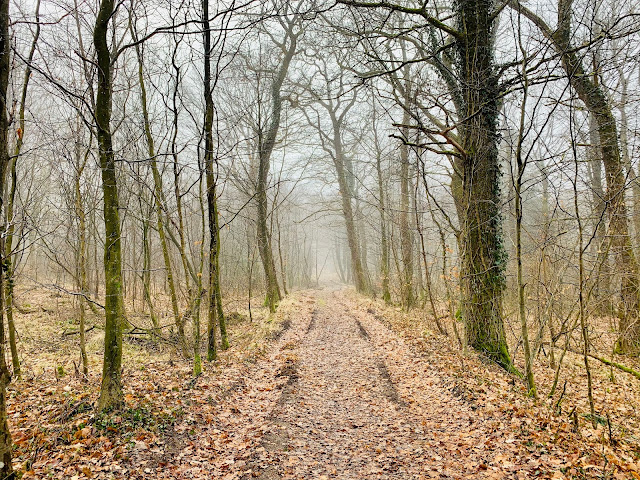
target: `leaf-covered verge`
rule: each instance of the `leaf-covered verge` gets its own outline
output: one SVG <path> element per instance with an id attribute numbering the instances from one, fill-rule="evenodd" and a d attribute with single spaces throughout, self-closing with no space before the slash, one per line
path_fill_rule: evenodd
<path id="1" fill-rule="evenodd" d="M 156 467 L 187 448 L 181 437 L 200 422 L 211 422 L 217 412 L 219 403 L 241 385 L 249 368 L 264 355 L 272 339 L 289 326 L 288 318 L 299 303 L 295 298 L 285 299 L 274 316 L 262 308 L 254 309 L 252 322 L 247 314 L 231 303 L 226 306 L 240 311 L 229 316 L 231 348 L 222 352 L 215 363 L 205 363 L 203 375 L 193 378 L 191 361 L 180 356 L 171 339 L 170 328 L 166 329 L 164 341 L 156 341 L 138 331 L 148 323 L 144 316 L 130 315 L 131 327 L 125 337 L 124 370 L 126 408 L 111 414 L 100 414 L 94 409 L 99 390 L 102 355 L 102 334 L 99 317 L 92 318 L 88 335 L 88 351 L 90 359 L 90 376 L 85 379 L 79 373 L 77 323 L 72 301 L 57 293 L 33 290 L 27 293 L 30 301 L 22 304 L 18 322 L 23 354 L 23 374 L 20 380 L 15 379 L 8 389 L 9 421 L 14 443 L 14 467 L 21 478 L 122 478 L 137 474 L 142 478 L 149 470 L 149 465 L 137 463 L 135 455 L 152 452 Z"/>
<path id="2" fill-rule="evenodd" d="M 640 398 L 640 381 L 624 372 L 615 370 L 595 360 L 590 362 L 594 383 L 596 418 L 591 418 L 587 401 L 586 374 L 582 357 L 568 350 L 563 361 L 558 386 L 554 395 L 549 396 L 553 383 L 555 371 L 548 366 L 548 360 L 536 362 L 534 372 L 539 394 L 537 401 L 529 397 L 524 382 L 468 349 L 464 352 L 456 343 L 451 322 L 447 326 L 450 338 L 437 334 L 432 315 L 418 309 L 408 313 L 395 306 L 386 306 L 382 301 L 368 299 L 352 292 L 348 295 L 354 303 L 402 337 L 407 343 L 441 371 L 440 379 L 448 390 L 471 405 L 477 415 L 500 431 L 507 424 L 512 434 L 501 440 L 494 459 L 497 464 L 518 463 L 517 459 L 528 458 L 532 464 L 540 463 L 541 473 L 551 466 L 555 471 L 552 478 L 640 478 L 640 420 L 637 409 Z M 616 341 L 607 320 L 602 318 L 593 327 L 593 351 L 611 357 L 611 350 L 606 349 Z M 518 339 L 514 335 L 509 342 L 517 368 L 524 370 L 522 347 L 517 345 Z M 626 356 L 615 360 L 637 369 L 638 359 Z M 572 343 L 570 349 L 580 351 L 580 347 Z M 548 348 L 540 356 L 548 356 Z M 563 352 L 557 350 L 556 359 Z"/>

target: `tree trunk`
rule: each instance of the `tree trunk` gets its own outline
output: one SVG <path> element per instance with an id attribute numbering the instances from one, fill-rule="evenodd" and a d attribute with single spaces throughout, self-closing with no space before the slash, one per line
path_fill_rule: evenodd
<path id="1" fill-rule="evenodd" d="M 613 312 L 609 282 L 611 273 L 609 269 L 608 248 L 606 236 L 606 210 L 605 195 L 602 178 L 602 158 L 600 154 L 600 141 L 594 116 L 589 115 L 589 141 L 588 158 L 591 172 L 592 210 L 595 232 L 593 246 L 597 260 L 597 266 L 595 270 L 599 273 L 594 278 L 595 283 L 592 294 L 596 304 L 596 310 L 603 315 L 607 315 Z"/>
<path id="2" fill-rule="evenodd" d="M 266 294 L 265 303 L 269 308 L 270 312 L 275 312 L 277 305 L 281 298 L 281 294 L 278 282 L 272 248 L 271 237 L 268 227 L 268 202 L 266 193 L 268 172 L 269 168 L 270 160 L 260 155 L 260 163 L 256 194 L 257 206 L 257 236 L 259 251 L 263 266 L 265 275 L 265 280 Z"/>
<path id="3" fill-rule="evenodd" d="M 36 28 L 27 60 L 23 79 L 22 90 L 19 104 L 17 138 L 13 157 L 9 162 L 9 172 L 10 178 L 8 195 L 6 200 L 5 213 L 7 229 L 6 236 L 4 269 L 6 281 L 5 286 L 5 295 L 7 322 L 9 333 L 9 342 L 12 360 L 13 373 L 16 378 L 21 377 L 20 362 L 17 347 L 15 324 L 13 317 L 13 301 L 14 275 L 15 267 L 13 259 L 13 238 L 15 231 L 14 209 L 17 186 L 17 164 L 21 152 L 25 130 L 25 110 L 28 87 L 32 71 L 29 65 L 33 59 L 40 33 L 39 14 L 41 0 L 37 0 L 35 10 Z"/>
<path id="4" fill-rule="evenodd" d="M 141 276 L 143 291 L 143 298 L 149 309 L 149 313 L 154 330 L 154 334 L 159 335 L 160 333 L 160 326 L 155 311 L 151 294 L 151 248 L 149 230 L 150 232 L 150 221 L 151 211 L 143 213 L 142 225 L 143 270 Z M 143 212 L 143 205 L 142 200 L 140 200 L 140 204 L 141 212 Z"/>
<path id="5" fill-rule="evenodd" d="M 98 74 L 98 80 L 95 113 L 104 202 L 105 243 L 104 251 L 105 289 L 105 348 L 101 389 L 98 404 L 98 410 L 107 410 L 119 408 L 124 404 L 121 373 L 122 363 L 122 332 L 125 321 L 123 298 L 120 222 L 118 209 L 119 203 L 115 158 L 113 150 L 111 129 L 112 73 L 111 55 L 107 41 L 109 30 L 109 23 L 114 11 L 114 0 L 101 0 L 93 34 Z"/>
<path id="6" fill-rule="evenodd" d="M 8 113 L 10 106 L 6 104 L 8 92 L 10 66 L 9 5 L 9 0 L 0 0 L 0 211 L 4 207 L 6 175 L 10 160 L 8 153 L 8 132 L 9 126 Z M 11 374 L 6 363 L 5 353 L 4 300 L 2 293 L 4 280 L 4 276 L 0 274 L 0 474 L 2 478 L 13 478 L 12 459 L 12 441 L 8 423 L 6 404 L 6 389 L 11 379 Z M 0 264 L 4 264 L 4 235 L 6 227 L 3 221 L 0 230 Z"/>
<path id="7" fill-rule="evenodd" d="M 525 377 L 527 382 L 528 394 L 536 399 L 537 393 L 533 371 L 533 358 L 531 352 L 529 337 L 529 332 L 526 311 L 525 288 L 522 259 L 523 259 L 522 246 L 522 230 L 523 216 L 522 193 L 523 179 L 527 163 L 527 156 L 523 157 L 522 152 L 523 140 L 525 133 L 526 103 L 528 94 L 528 78 L 526 73 L 527 65 L 526 56 L 522 63 L 523 85 L 523 98 L 521 107 L 519 131 L 515 158 L 517 167 L 517 171 L 514 181 L 516 228 L 516 253 L 518 298 L 519 314 L 525 362 Z"/>
<path id="8" fill-rule="evenodd" d="M 272 248 L 271 236 L 268 226 L 268 201 L 267 197 L 268 177 L 270 166 L 270 160 L 275 144 L 280 125 L 282 106 L 281 89 L 297 47 L 297 34 L 288 28 L 283 44 L 285 47 L 283 60 L 271 86 L 271 97 L 272 107 L 270 124 L 266 132 L 258 131 L 258 155 L 259 159 L 258 174 L 256 189 L 257 211 L 257 235 L 260 254 L 265 274 L 266 290 L 266 302 L 271 312 L 275 312 L 276 306 L 281 298 L 281 294 L 276 271 Z M 285 46 L 288 39 L 289 45 Z"/>
<path id="9" fill-rule="evenodd" d="M 175 325 L 177 330 L 180 347 L 184 356 L 189 357 L 189 350 L 186 338 L 184 318 L 180 315 L 174 277 L 166 235 L 164 215 L 166 202 L 162 182 L 162 178 L 157 164 L 157 160 L 147 105 L 147 96 L 144 76 L 142 52 L 139 43 L 136 47 L 136 53 L 138 61 L 138 73 L 144 128 L 154 184 L 154 196 L 157 226 L 165 267 Z M 137 38 L 132 21 L 130 25 L 133 38 Z"/>
<path id="10" fill-rule="evenodd" d="M 619 104 L 620 118 L 620 143 L 622 154 L 622 160 L 632 187 L 633 199 L 633 211 L 632 209 L 634 232 L 634 236 L 636 252 L 640 251 L 640 180 L 632 163 L 629 151 L 630 147 L 628 135 L 629 125 L 628 117 L 626 109 L 628 101 L 628 80 L 622 67 L 618 67 L 618 73 L 620 77 L 621 91 L 621 96 Z"/>
<path id="11" fill-rule="evenodd" d="M 362 211 L 361 203 L 356 193 L 355 209 L 356 225 L 356 230 L 360 243 L 361 261 L 364 275 L 369 289 L 369 293 L 374 293 L 368 269 L 368 248 L 366 226 L 364 219 L 364 214 Z M 316 263 L 317 261 L 317 247 L 316 249 Z"/>
<path id="12" fill-rule="evenodd" d="M 359 242 L 354 219 L 353 209 L 351 201 L 351 196 L 346 185 L 346 181 L 339 173 L 339 188 L 341 195 L 342 210 L 345 221 L 348 247 L 350 254 L 351 272 L 356 285 L 356 291 L 363 293 L 368 293 L 368 287 L 361 259 Z"/>
<path id="13" fill-rule="evenodd" d="M 211 71 L 211 34 L 209 20 L 209 0 L 202 0 L 202 15 L 204 42 L 204 88 L 205 110 L 204 126 L 205 144 L 204 161 L 206 178 L 209 236 L 209 301 L 208 324 L 208 350 L 207 359 L 211 361 L 217 358 L 216 327 L 218 324 L 221 332 L 221 348 L 225 349 L 229 347 L 221 298 L 219 263 L 220 240 L 216 185 L 217 181 L 214 169 L 214 157 L 213 126 L 214 108 L 212 96 Z"/>
<path id="14" fill-rule="evenodd" d="M 460 138 L 462 143 L 463 169 L 463 190 L 464 212 L 461 219 L 462 243 L 461 279 L 462 313 L 466 328 L 466 336 L 469 344 L 508 370 L 513 370 L 505 336 L 502 308 L 503 291 L 505 286 L 504 272 L 506 257 L 502 241 L 502 226 L 500 208 L 500 201 L 497 118 L 498 114 L 498 74 L 493 63 L 494 47 L 493 2 L 485 0 L 459 0 L 456 4 L 456 17 L 461 34 L 456 40 L 457 56 L 459 60 L 459 81 L 463 99 L 463 109 L 460 122 Z"/>
<path id="15" fill-rule="evenodd" d="M 409 149 L 406 143 L 400 144 L 400 202 L 399 223 L 401 250 L 401 256 L 403 271 L 401 272 L 402 278 L 401 287 L 403 307 L 408 310 L 414 306 L 413 265 L 413 252 L 411 234 L 409 223 L 409 210 L 410 206 L 409 189 Z M 410 120 L 409 114 L 405 108 L 402 124 L 407 125 Z M 403 128 L 402 135 L 405 140 L 408 140 L 409 128 Z"/>
<path id="16" fill-rule="evenodd" d="M 556 336 L 553 321 L 553 315 L 550 303 L 553 301 L 553 296 L 549 294 L 549 290 L 546 287 L 550 284 L 549 265 L 549 255 L 546 250 L 549 248 L 551 220 L 550 218 L 549 195 L 549 179 L 547 169 L 543 162 L 540 168 L 542 175 L 542 227 L 540 257 L 540 264 L 542 280 L 538 282 L 538 303 L 542 303 L 544 315 L 541 321 L 547 324 L 549 332 L 550 368 L 555 370 L 556 366 L 555 352 Z M 541 326 L 541 329 L 545 327 Z"/>
<path id="17" fill-rule="evenodd" d="M 88 377 L 88 359 L 86 351 L 86 340 L 85 336 L 86 324 L 86 299 L 84 295 L 89 296 L 86 266 L 87 266 L 86 215 L 83 204 L 83 198 L 81 188 L 81 179 L 89 154 L 88 148 L 84 156 L 80 161 L 77 169 L 74 183 L 75 203 L 75 213 L 78 218 L 78 255 L 77 259 L 78 265 L 78 286 L 81 294 L 79 298 L 79 306 L 80 320 L 79 329 L 80 351 L 83 375 L 85 379 Z"/>
<path id="18" fill-rule="evenodd" d="M 201 217 L 201 226 L 200 247 L 199 251 L 200 255 L 199 269 L 197 274 L 196 289 L 195 305 L 193 309 L 193 351 L 194 355 L 193 364 L 193 372 L 194 376 L 198 376 L 202 371 L 201 348 L 201 307 L 203 292 L 202 276 L 204 265 L 205 254 L 204 249 L 206 234 L 206 228 L 205 209 L 203 199 L 203 180 L 201 175 L 199 182 L 199 197 L 198 195 Z"/>
<path id="19" fill-rule="evenodd" d="M 444 325 L 440 322 L 440 318 L 436 307 L 435 298 L 432 287 L 431 274 L 428 262 L 424 236 L 421 224 L 419 211 L 417 205 L 416 205 L 414 209 L 416 229 L 420 240 L 420 249 L 423 265 L 425 272 L 425 283 L 427 298 L 429 302 L 435 323 L 439 333 L 448 336 L 448 333 Z M 419 187 L 417 186 L 420 184 L 416 181 L 414 196 L 417 199 Z M 426 178 L 424 174 L 422 178 Z"/>
<path id="20" fill-rule="evenodd" d="M 281 227 L 280 222 L 278 218 L 276 218 L 276 225 L 278 236 L 278 253 L 281 273 L 283 290 L 285 297 L 289 293 L 288 291 L 286 279 L 287 262 L 283 253 L 282 242 Z"/>
<path id="21" fill-rule="evenodd" d="M 172 125 L 173 129 L 171 141 L 171 153 L 173 161 L 173 172 L 174 192 L 176 204 L 176 212 L 178 219 L 178 231 L 180 247 L 180 252 L 185 278 L 185 283 L 188 291 L 190 288 L 189 276 L 191 275 L 194 282 L 202 287 L 202 277 L 193 278 L 192 268 L 187 256 L 182 199 L 182 194 L 180 188 L 180 171 L 178 157 L 178 146 L 177 141 L 179 130 L 179 90 L 181 75 L 180 67 L 177 61 L 178 49 L 178 43 L 175 44 L 172 54 L 172 64 L 175 80 L 172 96 Z M 202 292 L 193 292 L 201 303 Z"/>
<path id="22" fill-rule="evenodd" d="M 369 293 L 370 288 L 364 268 L 360 250 L 360 244 L 357 233 L 352 203 L 353 193 L 353 173 L 351 163 L 346 160 L 343 150 L 339 123 L 333 114 L 332 116 L 334 131 L 334 157 L 333 159 L 336 170 L 338 180 L 343 216 L 345 220 L 345 224 L 350 257 L 351 273 L 355 282 L 356 290 L 361 293 Z"/>
<path id="23" fill-rule="evenodd" d="M 391 297 L 389 285 L 389 250 L 387 234 L 386 215 L 385 197 L 383 177 L 381 165 L 381 151 L 376 152 L 376 168 L 378 184 L 378 206 L 380 218 L 381 252 L 381 258 L 380 271 L 382 286 L 382 296 L 385 303 L 390 305 L 391 301 Z"/>

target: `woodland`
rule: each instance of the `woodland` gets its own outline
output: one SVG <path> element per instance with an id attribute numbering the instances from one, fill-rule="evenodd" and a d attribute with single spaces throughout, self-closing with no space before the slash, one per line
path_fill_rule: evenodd
<path id="1" fill-rule="evenodd" d="M 0 479 L 398 479 L 459 478 L 640 479 L 640 4 L 629 0 L 0 0 Z"/>

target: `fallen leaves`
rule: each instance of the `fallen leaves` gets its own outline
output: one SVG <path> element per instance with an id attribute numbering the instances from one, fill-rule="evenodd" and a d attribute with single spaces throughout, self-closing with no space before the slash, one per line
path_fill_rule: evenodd
<path id="1" fill-rule="evenodd" d="M 425 325 L 411 323 L 402 311 L 338 292 L 298 292 L 282 302 L 274 322 L 249 326 L 255 330 L 287 324 L 288 328 L 269 343 L 256 341 L 245 324 L 245 347 L 228 350 L 218 364 L 210 366 L 195 382 L 191 378 L 189 365 L 176 359 L 148 359 L 125 372 L 127 408 L 115 416 L 98 416 L 92 408 L 100 378 L 93 374 L 86 383 L 70 376 L 59 379 L 44 376 L 10 389 L 10 417 L 16 449 L 16 465 L 26 479 L 44 478 L 75 479 L 208 479 L 245 480 L 277 474 L 281 480 L 357 478 L 362 479 L 489 478 L 587 478 L 601 476 L 640 479 L 634 446 L 626 441 L 610 446 L 604 426 L 582 426 L 578 434 L 565 416 L 556 416 L 545 402 L 536 403 L 526 397 L 519 383 L 473 356 L 463 356 L 437 335 L 424 335 Z M 636 410 L 627 404 L 622 411 L 631 416 Z"/>
<path id="2" fill-rule="evenodd" d="M 493 449 L 494 459 L 481 464 L 487 466 L 486 474 L 497 465 L 511 472 L 509 476 L 517 477 L 526 471 L 526 477 L 563 478 L 629 478 L 639 470 L 634 462 L 640 449 L 637 442 L 637 418 L 635 414 L 625 426 L 629 428 L 623 437 L 624 430 L 612 425 L 615 442 L 610 441 L 606 421 L 593 428 L 587 418 L 580 414 L 580 429 L 575 433 L 571 419 L 564 414 L 558 416 L 555 407 L 559 394 L 553 399 L 534 401 L 527 397 L 523 385 L 496 367 L 486 363 L 472 353 L 463 354 L 444 337 L 425 333 L 429 328 L 423 313 L 418 311 L 408 314 L 385 307 L 383 303 L 348 294 L 350 301 L 398 335 L 421 358 L 428 359 L 432 369 L 437 369 L 437 382 L 464 403 L 485 426 L 488 431 L 485 447 Z M 624 412 L 630 413 L 640 395 L 639 385 L 632 385 L 625 379 L 618 378 L 618 384 L 612 385 L 608 370 L 596 364 L 592 373 L 600 384 L 596 384 L 596 398 L 599 406 L 624 423 Z M 564 401 L 583 408 L 587 396 L 581 386 L 586 382 L 580 377 L 573 384 L 569 380 Z M 550 387 L 553 379 L 553 370 L 542 368 L 536 374 L 541 392 Z M 578 361 L 577 367 L 567 366 L 569 375 L 584 376 L 584 365 Z M 605 402 L 602 395 L 614 393 L 625 398 L 614 402 L 612 398 Z"/>
<path id="3" fill-rule="evenodd" d="M 147 353 L 125 368 L 125 409 L 117 415 L 98 415 L 92 407 L 99 388 L 99 375 L 90 375 L 86 382 L 71 375 L 60 378 L 48 373 L 27 377 L 25 382 L 10 385 L 8 410 L 15 445 L 14 466 L 25 480 L 36 478 L 93 479 L 115 478 L 146 479 L 206 478 L 233 471 L 232 477 L 239 478 L 237 469 L 244 470 L 258 443 L 257 423 L 245 418 L 237 408 L 220 408 L 224 403 L 245 390 L 244 384 L 256 361 L 267 351 L 268 343 L 291 313 L 300 309 L 298 302 L 293 299 L 283 301 L 275 318 L 260 317 L 254 313 L 254 323 L 247 322 L 232 327 L 233 340 L 242 347 L 225 351 L 217 364 L 207 364 L 203 375 L 194 382 L 189 363 L 160 353 L 155 357 Z M 271 384 L 265 388 L 266 394 L 277 398 L 278 393 Z"/>

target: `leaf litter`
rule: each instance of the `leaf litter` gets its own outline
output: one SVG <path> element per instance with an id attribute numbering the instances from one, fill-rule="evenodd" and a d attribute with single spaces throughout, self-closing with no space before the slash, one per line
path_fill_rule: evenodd
<path id="1" fill-rule="evenodd" d="M 125 371 L 126 409 L 116 415 L 100 416 L 93 409 L 100 378 L 93 374 L 87 383 L 70 376 L 61 381 L 41 378 L 12 387 L 9 413 L 16 449 L 16 467 L 25 478 L 236 479 L 284 479 L 575 478 L 640 478 L 631 442 L 606 442 L 604 429 L 582 428 L 577 432 L 567 415 L 555 416 L 546 404 L 526 398 L 519 382 L 501 371 L 481 362 L 477 356 L 459 354 L 445 339 L 409 328 L 405 313 L 341 290 L 314 290 L 295 293 L 283 302 L 274 319 L 267 318 L 245 328 L 259 329 L 268 323 L 274 334 L 255 341 L 251 356 L 240 346 L 228 350 L 198 378 L 192 379 L 187 361 L 147 360 L 141 368 Z"/>

